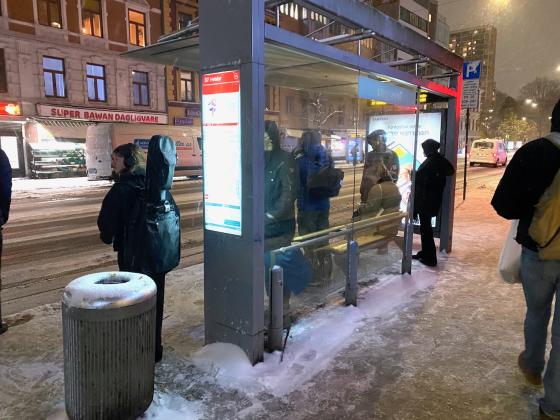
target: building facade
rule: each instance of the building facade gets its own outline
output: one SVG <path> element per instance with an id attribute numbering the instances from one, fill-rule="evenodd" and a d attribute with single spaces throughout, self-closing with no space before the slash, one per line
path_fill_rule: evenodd
<path id="1" fill-rule="evenodd" d="M 479 109 L 482 114 L 490 113 L 494 108 L 496 91 L 495 74 L 496 43 L 497 39 L 497 29 L 491 25 L 470 28 L 458 31 L 453 31 L 450 33 L 449 46 L 450 50 L 460 56 L 466 61 L 473 61 L 480 60 L 482 63 L 482 69 L 480 81 L 480 104 Z"/>
<path id="2" fill-rule="evenodd" d="M 2 148 L 8 152 L 16 176 L 84 175 L 83 153 L 87 126 L 95 122 L 123 122 L 135 124 L 164 124 L 168 123 L 165 84 L 165 70 L 163 66 L 122 58 L 120 53 L 156 42 L 162 32 L 162 15 L 159 0 L 122 1 L 118 0 L 1 0 L 0 31 L 0 81 L 0 104 L 8 104 L 12 112 L 0 112 L 0 140 Z"/>

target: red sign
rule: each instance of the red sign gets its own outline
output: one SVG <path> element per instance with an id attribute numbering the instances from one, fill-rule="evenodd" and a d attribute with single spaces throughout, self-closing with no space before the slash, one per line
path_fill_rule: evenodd
<path id="1" fill-rule="evenodd" d="M 240 83 L 239 79 L 240 73 L 237 69 L 234 71 L 229 71 L 218 73 L 203 75 L 203 82 L 202 91 L 203 95 L 219 94 L 226 93 L 232 93 L 239 92 L 240 88 Z"/>
<path id="2" fill-rule="evenodd" d="M 146 113 L 139 113 L 124 111 L 120 111 L 100 109 L 92 109 L 68 107 L 37 104 L 38 115 L 47 117 L 71 119 L 76 119 L 92 121 L 109 122 L 139 123 L 156 124 L 167 124 L 168 119 L 166 114 Z"/>
<path id="3" fill-rule="evenodd" d="M 0 101 L 0 116 L 17 116 L 21 115 L 21 109 L 19 105 L 20 104 L 12 103 L 1 103 Z"/>

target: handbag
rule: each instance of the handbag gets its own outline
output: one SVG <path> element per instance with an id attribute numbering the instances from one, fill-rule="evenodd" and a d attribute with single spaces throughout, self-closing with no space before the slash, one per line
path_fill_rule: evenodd
<path id="1" fill-rule="evenodd" d="M 515 238 L 519 222 L 518 220 L 513 220 L 505 240 L 501 253 L 498 266 L 499 273 L 504 282 L 511 284 L 521 283 L 521 256 L 522 248 L 520 244 L 516 242 Z"/>

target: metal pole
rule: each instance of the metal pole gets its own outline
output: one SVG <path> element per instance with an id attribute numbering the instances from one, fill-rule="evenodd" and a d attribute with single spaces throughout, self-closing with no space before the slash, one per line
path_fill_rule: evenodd
<path id="1" fill-rule="evenodd" d="M 345 293 L 345 303 L 347 306 L 350 305 L 357 306 L 357 293 L 358 289 L 357 284 L 358 251 L 358 243 L 353 240 L 349 240 L 347 247 L 347 253 L 348 263 L 346 284 Z"/>
<path id="2" fill-rule="evenodd" d="M 414 213 L 414 205 L 415 183 L 417 164 L 418 126 L 419 126 L 420 110 L 419 96 L 420 94 L 420 88 L 417 88 L 416 97 L 416 108 L 415 131 L 413 161 L 411 176 L 411 183 L 409 200 L 407 204 L 407 210 L 408 214 L 405 219 L 404 234 L 404 250 L 401 268 L 401 272 L 411 274 L 412 264 L 412 254 L 414 227 L 413 223 Z"/>
<path id="3" fill-rule="evenodd" d="M 282 350 L 283 346 L 282 340 L 283 336 L 283 268 L 275 264 L 270 271 L 270 310 L 271 318 L 270 316 L 269 339 L 268 346 L 271 351 Z"/>
<path id="4" fill-rule="evenodd" d="M 467 180 L 467 167 L 468 145 L 469 134 L 470 116 L 470 108 L 467 108 L 466 117 L 466 132 L 464 156 L 464 175 L 463 196 L 463 202 L 466 198 Z"/>

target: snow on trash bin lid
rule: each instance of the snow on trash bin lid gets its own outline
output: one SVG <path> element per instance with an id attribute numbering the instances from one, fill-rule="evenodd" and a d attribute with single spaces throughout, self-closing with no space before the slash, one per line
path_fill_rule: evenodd
<path id="1" fill-rule="evenodd" d="M 148 276 L 143 274 L 127 272 L 102 272 L 86 275 L 78 278 L 69 283 L 64 290 L 63 299 L 64 304 L 69 307 L 88 309 L 104 309 L 125 307 L 146 301 L 156 294 L 156 286 L 153 280 Z"/>

